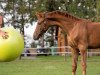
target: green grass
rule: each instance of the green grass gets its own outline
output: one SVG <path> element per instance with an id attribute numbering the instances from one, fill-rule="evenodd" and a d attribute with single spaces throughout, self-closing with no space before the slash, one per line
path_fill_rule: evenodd
<path id="1" fill-rule="evenodd" d="M 48 57 L 42 56 L 38 56 L 40 57 L 37 57 L 33 59 L 29 57 L 26 58 L 24 57 L 20 60 L 17 59 L 17 60 L 10 62 L 0 62 L 0 75 L 71 75 L 71 57 L 68 57 L 66 62 L 64 61 L 64 57 L 60 56 L 46 56 Z M 87 70 L 87 75 L 100 75 L 100 56 L 96 56 L 98 57 L 92 57 L 88 58 L 87 65 L 88 65 Z M 82 72 L 81 69 L 80 60 L 79 58 L 77 73 L 77 75 L 82 75 L 81 72 Z"/>

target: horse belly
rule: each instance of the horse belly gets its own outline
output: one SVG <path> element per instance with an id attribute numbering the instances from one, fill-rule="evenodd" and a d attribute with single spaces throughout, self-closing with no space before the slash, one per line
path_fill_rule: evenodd
<path id="1" fill-rule="evenodd" d="M 90 35 L 89 42 L 89 48 L 100 48 L 100 34 L 98 33 L 99 34 L 95 34 L 91 36 Z"/>
<path id="2" fill-rule="evenodd" d="M 100 49 L 100 23 L 99 23 L 91 22 L 93 23 L 89 23 L 88 26 L 88 46 L 91 48 L 98 48 L 99 47 Z"/>

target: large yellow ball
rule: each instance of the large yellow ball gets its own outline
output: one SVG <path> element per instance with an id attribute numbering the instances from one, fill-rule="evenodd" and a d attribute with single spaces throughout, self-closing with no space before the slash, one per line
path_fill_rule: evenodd
<path id="1" fill-rule="evenodd" d="M 2 28 L 0 29 L 6 32 L 7 32 L 8 37 L 6 38 L 8 39 L 5 39 L 0 36 L 0 61 L 10 61 L 14 60 L 18 57 L 20 56 L 24 49 L 24 40 L 22 36 L 18 31 L 13 28 L 9 27 L 4 27 L 6 28 Z"/>

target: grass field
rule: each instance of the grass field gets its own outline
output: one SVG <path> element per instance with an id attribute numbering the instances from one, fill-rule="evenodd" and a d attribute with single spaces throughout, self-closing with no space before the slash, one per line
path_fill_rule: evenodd
<path id="1" fill-rule="evenodd" d="M 32 58 L 28 57 L 26 57 L 28 58 L 24 57 L 20 60 L 17 59 L 17 60 L 10 62 L 0 62 L 0 75 L 71 75 L 71 57 L 67 57 L 67 61 L 65 63 L 64 58 L 63 56 L 46 56 L 48 57 L 44 56 L 40 56 L 35 58 L 31 57 Z M 88 58 L 87 64 L 88 66 L 87 71 L 87 75 L 100 75 L 100 56 L 96 56 L 98 57 L 92 57 Z M 81 72 L 82 72 L 81 69 L 80 60 L 79 58 L 78 66 L 77 75 L 82 75 Z"/>

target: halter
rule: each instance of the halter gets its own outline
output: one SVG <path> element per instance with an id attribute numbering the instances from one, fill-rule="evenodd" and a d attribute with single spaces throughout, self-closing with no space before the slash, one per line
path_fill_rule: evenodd
<path id="1" fill-rule="evenodd" d="M 46 11 L 44 14 L 44 18 L 43 22 L 44 26 L 44 31 L 46 28 L 46 23 L 47 25 L 46 16 Z"/>

